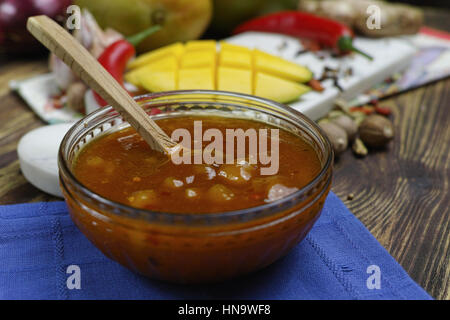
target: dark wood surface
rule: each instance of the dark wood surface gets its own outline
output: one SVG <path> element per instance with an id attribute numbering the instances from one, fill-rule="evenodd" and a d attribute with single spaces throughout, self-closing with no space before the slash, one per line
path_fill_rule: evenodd
<path id="1" fill-rule="evenodd" d="M 376 238 L 403 267 L 413 279 L 436 299 L 450 299 L 450 196 L 449 192 L 450 162 L 450 79 L 408 92 L 383 102 L 383 104 L 392 108 L 396 133 L 395 139 L 386 149 L 372 153 L 364 159 L 355 159 L 349 150 L 335 163 L 335 176 L 332 190 L 343 200 L 348 207 L 365 225 Z M 41 192 L 28 183 L 21 174 L 16 152 L 17 143 L 21 136 L 30 130 L 43 124 L 18 97 L 10 93 L 7 85 L 9 80 L 22 78 L 46 71 L 46 62 L 42 60 L 0 60 L 0 204 L 59 200 Z M 427 25 L 449 30 L 450 14 L 441 12 L 427 11 Z M 353 200 L 348 200 L 349 193 L 354 195 Z"/>

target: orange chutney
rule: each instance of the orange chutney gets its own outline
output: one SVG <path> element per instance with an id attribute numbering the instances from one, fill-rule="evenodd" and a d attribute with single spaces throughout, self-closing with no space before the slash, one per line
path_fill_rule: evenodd
<path id="1" fill-rule="evenodd" d="M 100 138 L 86 146 L 79 155 L 74 166 L 75 176 L 89 189 L 109 199 L 138 208 L 173 213 L 208 213 L 237 210 L 258 206 L 271 201 L 276 200 L 305 186 L 320 172 L 321 165 L 316 153 L 308 143 L 286 130 L 279 130 L 279 168 L 275 175 L 262 175 L 260 169 L 267 166 L 256 160 L 249 164 L 249 141 L 246 139 L 245 158 L 238 160 L 231 164 L 174 164 L 166 155 L 150 149 L 146 142 L 131 128 L 127 128 Z M 158 120 L 157 123 L 170 137 L 175 129 L 184 128 L 194 137 L 194 121 L 202 121 L 203 131 L 213 128 L 220 130 L 222 137 L 226 137 L 226 129 L 258 130 L 267 128 L 276 129 L 263 123 L 254 121 L 219 117 L 207 117 L 197 116 Z M 269 152 L 272 137 L 269 133 L 267 139 Z M 211 142 L 203 141 L 203 149 Z M 223 138 L 223 151 L 227 148 Z"/>
<path id="2" fill-rule="evenodd" d="M 84 145 L 73 160 L 70 170 L 76 180 L 65 170 L 60 171 L 61 185 L 72 219 L 84 234 L 106 255 L 132 270 L 150 277 L 178 283 L 198 283 L 222 281 L 265 267 L 284 255 L 304 238 L 319 216 L 331 184 L 331 154 L 322 153 L 312 137 L 309 141 L 297 135 L 279 127 L 279 170 L 275 175 L 263 176 L 259 170 L 263 165 L 249 163 L 248 155 L 232 164 L 175 164 L 165 156 L 150 149 L 132 128 L 127 128 L 102 135 Z M 277 128 L 266 123 L 251 120 L 215 116 L 187 115 L 158 119 L 157 123 L 169 136 L 176 128 L 186 128 L 192 133 L 195 120 L 202 120 L 203 131 L 213 127 L 224 133 L 226 129 Z M 100 200 L 97 195 L 113 201 Z M 203 141 L 203 147 L 209 143 Z"/>

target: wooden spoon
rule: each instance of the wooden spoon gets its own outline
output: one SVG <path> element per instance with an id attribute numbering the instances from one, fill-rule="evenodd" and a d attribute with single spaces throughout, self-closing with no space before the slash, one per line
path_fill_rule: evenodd
<path id="1" fill-rule="evenodd" d="M 47 16 L 42 15 L 28 18 L 27 27 L 31 34 L 36 38 L 52 52 L 69 66 L 73 72 L 83 80 L 88 86 L 94 90 L 118 112 L 143 138 L 148 143 L 152 149 L 170 154 L 176 149 L 177 144 L 169 138 L 166 134 L 147 114 L 134 100 L 129 94 L 101 65 L 91 54 L 64 29 Z"/>

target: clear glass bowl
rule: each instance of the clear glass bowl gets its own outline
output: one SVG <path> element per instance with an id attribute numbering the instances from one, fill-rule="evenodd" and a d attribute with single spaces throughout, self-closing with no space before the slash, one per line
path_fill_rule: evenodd
<path id="1" fill-rule="evenodd" d="M 272 263 L 284 255 L 304 238 L 318 218 L 331 185 L 332 175 L 333 152 L 330 143 L 317 125 L 300 113 L 283 105 L 257 97 L 218 91 L 175 91 L 135 97 L 146 112 L 155 119 L 194 115 L 208 115 L 244 118 L 266 122 L 292 132 L 310 143 L 320 159 L 322 168 L 319 174 L 305 187 L 277 201 L 249 209 L 207 214 L 178 214 L 138 209 L 106 199 L 82 185 L 71 172 L 73 163 L 80 149 L 96 137 L 113 132 L 129 125 L 110 107 L 103 108 L 88 115 L 74 125 L 63 139 L 59 153 L 60 184 L 73 221 L 92 243 L 106 255 L 132 270 L 149 277 L 179 283 L 196 283 L 221 281 L 260 269 Z"/>

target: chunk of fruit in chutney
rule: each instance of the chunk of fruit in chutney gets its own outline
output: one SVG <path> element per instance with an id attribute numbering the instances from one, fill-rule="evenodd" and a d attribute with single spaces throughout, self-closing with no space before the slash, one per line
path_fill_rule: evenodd
<path id="1" fill-rule="evenodd" d="M 221 184 L 216 184 L 210 188 L 207 192 L 207 196 L 210 201 L 216 203 L 221 203 L 229 201 L 233 199 L 235 195 L 234 194 L 230 189 L 225 186 Z"/>
<path id="2" fill-rule="evenodd" d="M 197 188 L 187 188 L 185 191 L 185 197 L 190 200 L 195 200 L 200 199 L 201 195 L 201 190 Z"/>
<path id="3" fill-rule="evenodd" d="M 183 186 L 184 185 L 183 181 L 179 180 L 180 179 L 176 179 L 173 177 L 169 177 L 164 180 L 163 185 L 166 188 L 170 190 L 174 190 L 179 188 Z"/>
<path id="4" fill-rule="evenodd" d="M 240 185 L 248 183 L 250 180 L 252 175 L 250 172 L 250 170 L 243 166 L 238 166 L 229 164 L 221 165 L 218 175 L 219 179 L 225 183 L 229 183 L 233 185 Z"/>
<path id="5" fill-rule="evenodd" d="M 134 192 L 128 198 L 129 203 L 133 206 L 139 208 L 147 208 L 158 203 L 158 198 L 156 193 L 154 190 L 150 189 L 151 190 L 142 190 Z"/>

